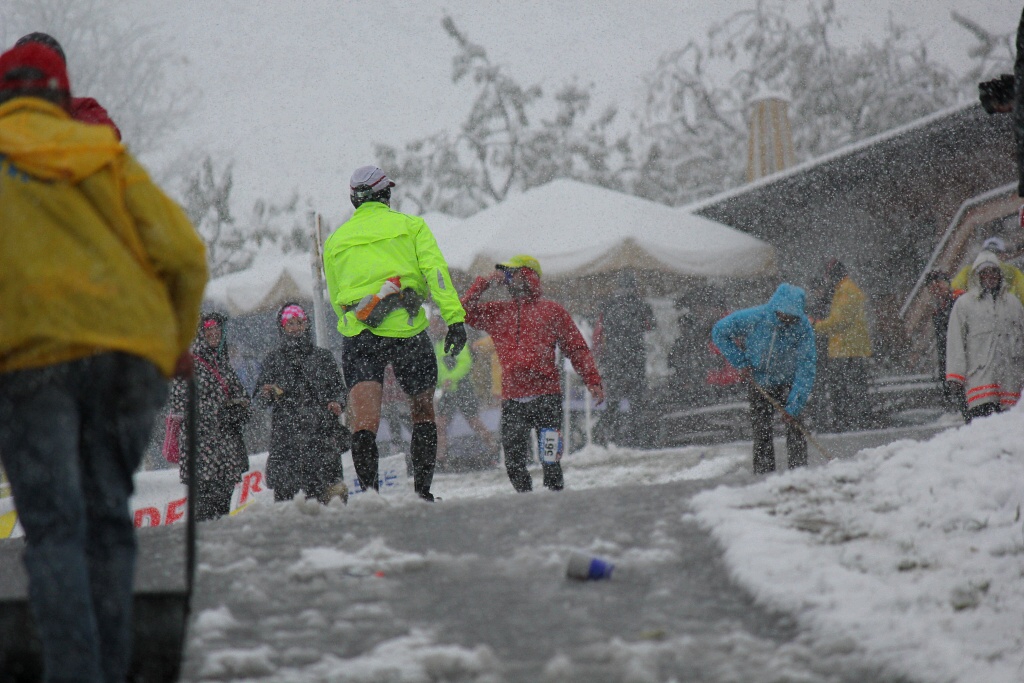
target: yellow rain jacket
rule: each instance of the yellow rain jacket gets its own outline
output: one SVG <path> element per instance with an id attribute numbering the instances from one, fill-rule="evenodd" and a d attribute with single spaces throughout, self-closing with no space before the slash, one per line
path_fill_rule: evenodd
<path id="1" fill-rule="evenodd" d="M 813 324 L 815 333 L 828 336 L 828 357 L 835 358 L 869 357 L 873 354 L 865 307 L 865 295 L 849 276 L 838 282 L 834 293 L 828 317 Z"/>
<path id="2" fill-rule="evenodd" d="M 352 337 L 367 329 L 377 336 L 404 338 L 412 337 L 428 327 L 428 319 L 422 308 L 411 318 L 405 310 L 392 311 L 378 327 L 370 327 L 359 320 L 350 308 L 366 296 L 377 293 L 388 278 L 399 276 L 402 288 L 412 288 L 425 299 L 430 296 L 439 308 L 441 317 L 448 325 L 465 321 L 465 313 L 451 279 L 447 265 L 432 233 L 422 218 L 397 212 L 380 202 L 369 201 L 360 205 L 352 217 L 330 236 L 324 245 L 324 269 L 331 302 L 339 318 L 338 330 L 343 336 Z"/>
<path id="3" fill-rule="evenodd" d="M 0 373 L 65 362 L 112 350 L 150 359 L 169 378 L 179 355 L 186 351 L 195 334 L 203 291 L 208 277 L 204 245 L 182 210 L 154 185 L 143 168 L 124 149 L 108 127 L 74 122 L 64 110 L 42 99 L 22 97 L 0 105 Z"/>

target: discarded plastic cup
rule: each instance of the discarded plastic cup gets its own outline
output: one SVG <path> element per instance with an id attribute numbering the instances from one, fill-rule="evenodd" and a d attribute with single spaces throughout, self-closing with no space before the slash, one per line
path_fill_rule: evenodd
<path id="1" fill-rule="evenodd" d="M 578 552 L 574 552 L 570 557 L 566 573 L 567 577 L 579 580 L 597 580 L 610 578 L 614 568 L 613 564 L 605 560 Z"/>

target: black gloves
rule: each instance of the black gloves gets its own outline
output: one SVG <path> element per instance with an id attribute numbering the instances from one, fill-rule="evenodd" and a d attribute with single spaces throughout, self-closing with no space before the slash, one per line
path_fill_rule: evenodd
<path id="1" fill-rule="evenodd" d="M 467 341 L 467 335 L 463 323 L 459 322 L 450 324 L 446 335 L 443 348 L 445 353 L 454 356 L 458 356 L 466 345 Z"/>

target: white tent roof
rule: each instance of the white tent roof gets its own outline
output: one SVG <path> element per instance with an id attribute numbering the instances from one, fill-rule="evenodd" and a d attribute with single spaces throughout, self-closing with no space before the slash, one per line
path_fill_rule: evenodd
<path id="1" fill-rule="evenodd" d="M 431 230 L 446 261 L 450 268 L 457 268 L 463 270 L 469 269 L 482 244 L 479 234 L 467 233 L 463 219 L 439 212 L 427 212 L 421 216 Z"/>
<path id="2" fill-rule="evenodd" d="M 583 275 L 623 269 L 654 270 L 692 276 L 748 278 L 773 274 L 776 269 L 774 248 L 766 242 L 730 227 L 691 213 L 611 190 L 561 178 L 508 199 L 460 222 L 458 228 L 459 234 L 480 242 L 472 268 L 476 271 L 490 270 L 494 264 L 522 252 L 539 258 L 545 276 Z"/>
<path id="3" fill-rule="evenodd" d="M 222 308 L 232 315 L 239 315 L 260 311 L 274 310 L 286 301 L 293 299 L 311 300 L 313 295 L 313 279 L 311 267 L 311 256 L 307 253 L 274 254 L 266 253 L 259 255 L 248 269 L 211 280 L 207 285 L 203 299 L 218 308 Z"/>

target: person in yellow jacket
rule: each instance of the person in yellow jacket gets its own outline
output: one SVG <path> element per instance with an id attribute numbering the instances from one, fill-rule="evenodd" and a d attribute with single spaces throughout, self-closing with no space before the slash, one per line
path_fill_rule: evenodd
<path id="1" fill-rule="evenodd" d="M 430 491 L 437 454 L 437 432 L 433 403 L 438 367 L 427 332 L 428 322 L 422 303 L 430 296 L 448 327 L 443 352 L 457 356 L 466 344 L 465 314 L 436 240 L 423 219 L 390 209 L 392 180 L 376 165 L 357 168 L 350 181 L 350 198 L 356 213 L 329 237 L 324 247 L 324 269 L 331 302 L 339 318 L 338 330 L 344 337 L 341 368 L 350 391 L 349 404 L 353 415 L 352 459 L 363 490 L 379 490 L 376 436 L 379 426 L 385 368 L 391 364 L 398 384 L 410 399 L 413 426 L 410 450 L 415 494 L 427 502 L 435 499 Z"/>
<path id="2" fill-rule="evenodd" d="M 831 304 L 827 318 L 814 322 L 814 332 L 828 338 L 827 386 L 831 399 L 833 426 L 839 431 L 867 427 L 871 404 L 867 403 L 868 375 L 868 359 L 872 354 L 872 345 L 866 316 L 865 295 L 848 274 L 846 267 L 839 260 L 831 259 L 825 267 L 825 292 L 831 291 Z"/>
<path id="3" fill-rule="evenodd" d="M 995 254 L 1000 261 L 1000 270 L 1002 271 L 1005 290 L 1013 294 L 1024 304 L 1024 272 L 1012 264 L 1004 261 L 1009 253 L 1006 243 L 1003 239 L 997 236 L 986 238 L 982 245 L 982 251 L 987 251 Z M 950 284 L 951 290 L 964 292 L 968 291 L 969 281 L 973 265 L 967 265 L 956 274 Z"/>
<path id="4" fill-rule="evenodd" d="M 29 578 L 30 607 L 41 639 L 45 680 L 125 681 L 131 660 L 132 588 L 136 547 L 129 501 L 133 488 L 132 475 L 142 459 L 154 418 L 167 396 L 166 378 L 190 372 L 188 346 L 196 329 L 207 272 L 204 246 L 182 210 L 154 185 L 142 167 L 126 152 L 109 127 L 74 122 L 68 112 L 71 94 L 64 62 L 55 51 L 38 43 L 27 43 L 0 54 L 0 458 L 7 472 L 26 541 L 24 560 Z"/>

